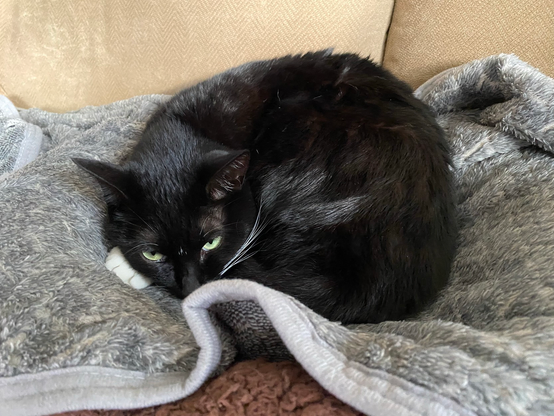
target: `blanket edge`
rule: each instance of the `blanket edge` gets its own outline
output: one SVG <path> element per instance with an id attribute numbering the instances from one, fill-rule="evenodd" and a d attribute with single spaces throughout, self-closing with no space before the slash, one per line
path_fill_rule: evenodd
<path id="1" fill-rule="evenodd" d="M 133 409 L 153 406 L 175 401 L 187 396 L 184 387 L 189 374 L 184 372 L 149 374 L 138 371 L 125 370 L 91 366 L 81 366 L 47 371 L 33 374 L 26 374 L 0 379 L 0 416 L 39 416 L 68 411 L 102 409 Z"/>

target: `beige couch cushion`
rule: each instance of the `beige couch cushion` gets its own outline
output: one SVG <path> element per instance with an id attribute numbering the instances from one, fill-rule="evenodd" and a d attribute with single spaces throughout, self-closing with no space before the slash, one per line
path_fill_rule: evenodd
<path id="1" fill-rule="evenodd" d="M 416 87 L 434 75 L 450 67 L 459 65 L 471 60 L 499 53 L 514 53 L 522 59 L 537 67 L 547 75 L 554 76 L 554 0 L 397 0 L 387 42 L 384 60 L 384 65 L 397 75 Z"/>
<path id="2" fill-rule="evenodd" d="M 393 6 L 394 0 L 294 0 L 272 1 L 242 0 L 192 0 L 188 1 L 120 0 L 73 1 L 0 0 L 0 88 L 20 107 L 34 106 L 55 111 L 64 111 L 90 104 L 95 105 L 146 93 L 170 93 L 225 69 L 250 60 L 268 58 L 284 54 L 334 47 L 338 50 L 358 52 L 380 60 Z"/>

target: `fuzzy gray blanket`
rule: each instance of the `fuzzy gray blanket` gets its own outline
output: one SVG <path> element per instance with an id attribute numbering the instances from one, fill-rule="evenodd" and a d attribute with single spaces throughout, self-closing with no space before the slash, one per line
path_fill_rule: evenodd
<path id="1" fill-rule="evenodd" d="M 498 55 L 446 71 L 422 86 L 415 94 L 434 108 L 454 150 L 458 185 L 461 234 L 451 281 L 438 300 L 416 320 L 346 327 L 323 319 L 290 297 L 249 281 L 218 281 L 199 288 L 180 305 L 151 287 L 138 291 L 126 286 L 103 267 L 107 250 L 100 234 L 105 210 L 95 182 L 72 164 L 69 157 L 89 157 L 117 161 L 130 149 L 150 113 L 168 97 L 147 96 L 66 114 L 53 114 L 34 109 L 19 111 L 23 121 L 41 127 L 47 149 L 36 160 L 7 176 L 0 185 L 0 415 L 39 415 L 76 409 L 145 407 L 181 398 L 194 392 L 209 376 L 226 368 L 236 356 L 294 356 L 324 388 L 367 415 L 554 415 L 554 214 L 554 81 L 510 55 Z"/>

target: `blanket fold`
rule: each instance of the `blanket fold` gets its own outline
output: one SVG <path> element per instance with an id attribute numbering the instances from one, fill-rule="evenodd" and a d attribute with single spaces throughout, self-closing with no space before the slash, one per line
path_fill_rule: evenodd
<path id="1" fill-rule="evenodd" d="M 0 95 L 0 179 L 5 176 L 10 172 L 18 169 L 31 162 L 37 157 L 41 150 L 43 143 L 41 130 L 35 125 L 22 120 L 15 106 L 4 96 Z"/>
<path id="2" fill-rule="evenodd" d="M 451 279 L 441 296 L 415 320 L 346 326 L 325 320 L 291 297 L 249 281 L 223 280 L 202 286 L 180 304 L 153 287 L 138 291 L 124 285 L 102 265 L 107 251 L 101 232 L 104 210 L 97 185 L 69 161 L 75 156 L 117 161 L 126 155 L 149 116 L 166 96 L 143 96 L 101 107 L 89 107 L 73 113 L 53 114 L 34 109 L 20 111 L 21 119 L 41 128 L 49 148 L 36 160 L 8 175 L 0 185 L 0 415 L 37 415 L 82 408 L 129 408 L 153 405 L 189 395 L 239 356 L 294 357 L 324 388 L 349 405 L 368 415 L 554 415 L 554 280 L 551 254 L 554 248 L 554 81 L 511 55 L 497 55 L 442 72 L 422 86 L 414 93 L 434 109 L 453 149 L 458 193 L 460 237 Z M 105 388 L 106 383 L 115 386 L 112 395 Z M 73 375 L 63 379 L 64 370 Z"/>

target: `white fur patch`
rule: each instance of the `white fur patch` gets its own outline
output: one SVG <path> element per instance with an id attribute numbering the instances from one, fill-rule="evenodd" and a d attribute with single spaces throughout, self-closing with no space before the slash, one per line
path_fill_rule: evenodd
<path id="1" fill-rule="evenodd" d="M 127 261 L 118 247 L 114 247 L 110 252 L 107 257 L 105 264 L 108 270 L 114 273 L 125 283 L 136 289 L 142 289 L 152 284 L 152 281 L 135 270 L 131 266 Z"/>

